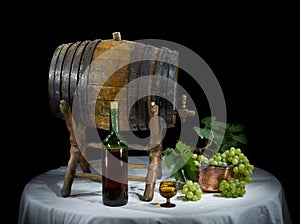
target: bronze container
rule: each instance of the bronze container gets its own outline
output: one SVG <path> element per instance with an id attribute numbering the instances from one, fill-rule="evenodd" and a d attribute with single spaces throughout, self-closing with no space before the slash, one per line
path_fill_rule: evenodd
<path id="1" fill-rule="evenodd" d="M 199 171 L 198 169 L 199 175 L 198 182 L 201 188 L 204 192 L 220 192 L 219 187 L 220 182 L 224 179 L 227 180 L 233 179 L 233 166 L 223 167 L 209 166 L 204 168 L 200 166 L 199 167 Z"/>

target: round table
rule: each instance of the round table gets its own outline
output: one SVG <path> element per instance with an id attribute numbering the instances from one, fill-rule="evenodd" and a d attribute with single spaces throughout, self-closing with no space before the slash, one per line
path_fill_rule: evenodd
<path id="1" fill-rule="evenodd" d="M 264 223 L 268 224 L 273 223 L 291 223 L 291 221 L 283 189 L 279 181 L 272 175 L 268 172 L 259 168 L 255 168 L 253 175 L 253 182 L 246 185 L 246 194 L 240 198 L 224 198 L 215 193 L 203 193 L 201 200 L 195 202 L 182 200 L 182 195 L 180 190 L 175 197 L 170 200 L 178 205 L 173 208 L 162 208 L 157 205 L 166 200 L 158 194 L 158 188 L 159 180 L 156 182 L 155 195 L 151 202 L 145 202 L 139 200 L 138 194 L 143 194 L 145 182 L 129 181 L 129 200 L 127 205 L 119 207 L 110 207 L 102 205 L 101 187 L 101 183 L 87 179 L 75 178 L 72 187 L 71 197 L 63 198 L 60 193 L 64 178 L 66 167 L 64 166 L 44 173 L 32 179 L 25 187 L 23 191 L 20 203 L 19 220 L 19 224 L 27 224 L 32 223 L 41 224 L 53 223 L 57 224 L 68 223 L 84 224 L 127 223 L 165 223 L 203 223 L 207 224 L 212 223 L 235 223 L 239 224 L 256 223 Z M 135 174 L 146 175 L 146 170 L 137 169 L 129 171 Z M 148 163 L 148 157 L 139 157 L 135 158 L 138 162 Z M 80 168 L 76 171 L 80 173 Z"/>

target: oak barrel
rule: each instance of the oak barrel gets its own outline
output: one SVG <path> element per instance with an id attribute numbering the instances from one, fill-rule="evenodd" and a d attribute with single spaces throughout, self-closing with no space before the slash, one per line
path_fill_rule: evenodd
<path id="1" fill-rule="evenodd" d="M 109 102 L 113 100 L 118 100 L 120 107 L 120 130 L 147 130 L 150 117 L 149 107 L 153 101 L 159 106 L 159 114 L 165 121 L 168 128 L 174 126 L 175 122 L 175 113 L 176 85 L 178 77 L 178 60 L 179 56 L 178 52 L 169 49 L 165 47 L 158 48 L 154 46 L 131 41 L 111 39 L 104 40 L 96 39 L 62 44 L 57 47 L 53 54 L 49 70 L 48 88 L 51 111 L 56 117 L 61 117 L 59 106 L 60 100 L 65 99 L 71 106 L 77 104 L 76 110 L 72 109 L 73 117 L 87 126 L 95 124 L 97 128 L 109 130 Z M 143 81 L 143 77 L 152 77 Z M 129 100 L 131 102 L 128 107 Z"/>

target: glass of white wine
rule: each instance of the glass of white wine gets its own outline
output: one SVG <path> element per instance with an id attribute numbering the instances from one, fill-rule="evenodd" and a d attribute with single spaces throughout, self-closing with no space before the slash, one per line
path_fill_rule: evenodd
<path id="1" fill-rule="evenodd" d="M 177 189 L 178 189 L 176 181 L 171 179 L 161 180 L 159 187 L 159 192 L 162 197 L 166 198 L 166 202 L 159 205 L 162 207 L 168 207 L 166 208 L 174 207 L 177 205 L 175 204 L 170 202 L 170 198 L 174 197 L 177 193 Z"/>

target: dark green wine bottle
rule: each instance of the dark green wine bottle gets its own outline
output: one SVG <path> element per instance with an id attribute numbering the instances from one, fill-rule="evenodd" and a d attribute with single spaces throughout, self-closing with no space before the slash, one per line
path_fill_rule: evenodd
<path id="1" fill-rule="evenodd" d="M 104 150 L 103 148 L 102 152 L 102 186 L 103 204 L 109 206 L 121 206 L 127 204 L 128 200 L 128 170 L 127 166 L 128 162 L 128 147 L 119 132 L 119 115 L 118 102 L 114 101 L 110 103 L 110 130 L 108 135 L 103 141 Z"/>

